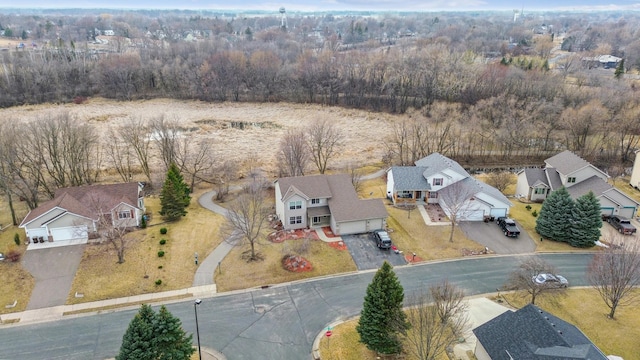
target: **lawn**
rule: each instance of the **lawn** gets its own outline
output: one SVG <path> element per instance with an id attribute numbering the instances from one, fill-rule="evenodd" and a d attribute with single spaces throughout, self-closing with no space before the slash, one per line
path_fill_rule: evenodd
<path id="1" fill-rule="evenodd" d="M 595 344 L 606 354 L 618 355 L 626 359 L 635 359 L 640 352 L 640 344 L 637 340 L 640 336 L 640 314 L 632 306 L 619 308 L 617 312 L 616 320 L 607 319 L 608 309 L 595 290 L 591 289 L 568 289 L 565 296 L 554 300 L 547 297 L 539 298 L 537 306 L 566 321 L 575 325 Z M 320 343 L 320 350 L 322 359 L 343 360 L 372 360 L 377 359 L 376 355 L 359 342 L 359 336 L 355 329 L 358 318 L 334 326 L 331 338 L 323 337 Z M 527 304 L 526 299 L 515 294 L 506 294 L 508 301 L 519 308 Z M 410 360 L 415 359 L 409 355 L 402 359 Z M 441 359 L 447 359 L 444 355 Z"/>
<path id="2" fill-rule="evenodd" d="M 131 243 L 125 254 L 125 262 L 117 265 L 117 255 L 109 244 L 91 244 L 87 246 L 77 273 L 68 300 L 69 304 L 135 295 L 154 292 L 179 289 L 191 287 L 196 269 L 193 254 L 197 252 L 201 261 L 221 242 L 220 227 L 225 218 L 199 206 L 197 199 L 206 190 L 199 190 L 194 193 L 186 217 L 174 223 L 163 223 L 158 213 L 160 206 L 159 197 L 145 197 L 146 210 L 153 215 L 148 227 L 130 233 Z M 166 235 L 161 235 L 160 230 L 164 226 L 168 230 Z M 75 292 L 84 294 L 84 298 L 75 298 Z M 160 250 L 166 252 L 162 258 L 157 255 Z M 165 245 L 160 245 L 161 238 L 166 240 Z M 156 285 L 157 280 L 163 281 L 160 285 Z"/>

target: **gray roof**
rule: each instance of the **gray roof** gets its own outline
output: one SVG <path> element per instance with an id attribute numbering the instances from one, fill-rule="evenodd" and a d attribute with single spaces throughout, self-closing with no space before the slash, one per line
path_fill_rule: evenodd
<path id="1" fill-rule="evenodd" d="M 328 201 L 328 205 L 331 211 L 331 215 L 336 222 L 342 222 L 369 219 L 384 218 L 388 217 L 388 213 L 381 199 L 372 199 L 360 200 L 351 182 L 349 175 L 345 174 L 327 175 L 326 178 L 333 196 Z"/>
<path id="2" fill-rule="evenodd" d="M 525 177 L 529 186 L 537 186 L 541 184 L 546 185 L 544 186 L 549 186 L 546 174 L 544 168 L 524 168 Z"/>
<path id="3" fill-rule="evenodd" d="M 545 160 L 545 162 L 548 166 L 556 169 L 562 174 L 566 175 L 580 169 L 591 165 L 590 163 L 568 150 L 564 151 Z"/>
<path id="4" fill-rule="evenodd" d="M 479 191 L 483 192 L 498 200 L 499 200 L 507 204 L 511 204 L 511 203 L 507 197 L 500 191 L 494 187 L 491 186 L 474 178 L 470 177 L 469 179 L 473 179 L 476 183 L 476 185 L 479 189 Z M 490 204 L 493 205 L 495 204 Z"/>
<path id="5" fill-rule="evenodd" d="M 562 187 L 563 186 L 559 173 L 555 169 L 551 168 L 551 169 L 548 168 L 544 170 L 547 177 L 547 182 L 549 186 L 550 186 L 552 191 L 554 191 Z"/>
<path id="6" fill-rule="evenodd" d="M 326 179 L 327 175 L 314 175 L 312 176 L 308 176 L 290 177 L 280 178 L 277 180 L 277 184 L 280 188 L 280 192 L 283 198 L 284 199 L 290 196 L 296 189 L 309 198 L 330 198 L 332 194 Z M 291 189 L 292 185 L 295 189 Z"/>
<path id="7" fill-rule="evenodd" d="M 423 175 L 425 178 L 449 168 L 460 174 L 464 176 L 470 176 L 468 172 L 460 165 L 455 161 L 444 156 L 436 152 L 429 155 L 428 156 L 416 161 L 415 165 L 419 167 L 424 167 Z"/>
<path id="8" fill-rule="evenodd" d="M 613 187 L 602 179 L 594 175 L 591 177 L 572 186 L 567 188 L 567 190 L 572 197 L 572 198 L 576 199 L 586 194 L 590 191 L 592 191 L 596 197 L 601 196 L 605 191 L 609 190 Z"/>
<path id="9" fill-rule="evenodd" d="M 431 188 L 427 180 L 423 175 L 423 173 L 426 169 L 425 167 L 417 166 L 395 166 L 390 169 L 394 180 L 394 187 L 396 191 L 411 190 L 430 190 Z"/>
<path id="10" fill-rule="evenodd" d="M 577 327 L 555 316 L 540 309 L 534 305 L 530 304 L 515 312 L 508 311 L 472 330 L 477 338 L 492 359 L 541 359 L 548 360 L 573 359 L 606 360 L 607 358 Z"/>

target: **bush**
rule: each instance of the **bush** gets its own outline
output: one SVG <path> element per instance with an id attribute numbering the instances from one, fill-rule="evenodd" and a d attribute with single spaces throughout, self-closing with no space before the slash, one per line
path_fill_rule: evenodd
<path id="1" fill-rule="evenodd" d="M 163 267 L 164 266 L 160 265 L 159 264 L 158 269 L 162 269 Z"/>
<path id="2" fill-rule="evenodd" d="M 537 217 L 538 215 L 538 213 L 535 209 L 532 213 L 533 218 L 534 217 Z"/>
<path id="3" fill-rule="evenodd" d="M 160 234 L 164 235 L 167 234 L 167 228 L 163 227 L 161 228 L 160 229 Z"/>
<path id="4" fill-rule="evenodd" d="M 21 254 L 19 251 L 15 250 L 9 250 L 5 256 L 9 261 L 14 262 L 14 263 L 19 261 L 21 256 Z"/>
<path id="5" fill-rule="evenodd" d="M 530 211 L 532 207 L 530 206 L 532 205 L 526 205 L 526 207 L 525 207 L 527 211 Z"/>
<path id="6" fill-rule="evenodd" d="M 15 244 L 19 246 L 20 244 L 20 237 L 18 233 L 15 233 L 14 238 L 14 240 Z"/>
<path id="7" fill-rule="evenodd" d="M 155 282 L 156 285 L 158 286 L 162 284 L 162 280 L 161 279 L 157 279 Z"/>
<path id="8" fill-rule="evenodd" d="M 140 225 L 140 229 L 141 228 L 143 229 L 147 227 L 147 222 L 146 217 L 148 216 L 144 215 L 143 215 L 141 219 Z"/>
<path id="9" fill-rule="evenodd" d="M 166 244 L 166 239 L 161 239 L 159 242 L 160 245 L 162 245 Z"/>
<path id="10" fill-rule="evenodd" d="M 161 250 L 159 251 L 158 252 L 158 257 L 163 257 L 165 254 L 165 252 Z"/>

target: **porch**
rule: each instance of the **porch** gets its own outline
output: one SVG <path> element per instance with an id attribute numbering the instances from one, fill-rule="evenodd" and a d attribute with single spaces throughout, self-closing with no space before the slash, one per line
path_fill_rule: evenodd
<path id="1" fill-rule="evenodd" d="M 321 206 L 319 207 L 314 207 L 308 208 L 307 212 L 308 220 L 309 227 L 321 227 L 330 226 L 331 220 L 331 214 L 328 206 Z"/>
<path id="2" fill-rule="evenodd" d="M 423 205 L 438 202 L 438 196 L 437 192 L 432 192 L 425 190 L 407 190 L 403 191 L 398 191 L 393 194 L 393 200 L 394 204 L 406 204 Z"/>

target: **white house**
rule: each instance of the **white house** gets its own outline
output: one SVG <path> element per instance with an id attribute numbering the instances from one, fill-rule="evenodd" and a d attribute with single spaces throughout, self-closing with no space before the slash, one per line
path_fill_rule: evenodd
<path id="1" fill-rule="evenodd" d="M 592 191 L 600 203 L 603 215 L 618 215 L 629 218 L 634 217 L 640 204 L 619 190 L 607 183 L 608 175 L 599 169 L 570 151 L 566 150 L 545 160 L 545 166 L 541 168 L 527 168 L 518 172 L 518 177 L 515 196 L 532 201 L 542 202 L 553 191 L 565 186 L 571 196 L 575 199 Z"/>
<path id="2" fill-rule="evenodd" d="M 348 175 L 344 174 L 336 175 L 319 175 L 281 178 L 275 181 L 275 187 L 276 213 L 281 221 L 284 228 L 288 230 L 315 227 L 330 226 L 334 234 L 341 235 L 363 233 L 386 228 L 386 220 L 388 214 L 381 199 L 359 199 Z"/>
<path id="3" fill-rule="evenodd" d="M 453 186 L 460 187 L 461 192 L 471 195 L 463 206 L 459 206 L 458 219 L 470 221 L 481 221 L 488 217 L 494 217 L 507 216 L 512 203 L 500 191 L 474 178 L 456 162 L 438 153 L 434 153 L 415 162 L 415 166 L 395 166 L 390 168 L 387 173 L 387 197 L 392 200 L 394 204 L 402 203 L 423 204 L 440 204 L 446 213 L 451 207 L 445 203 L 446 199 L 442 194 L 446 192 L 442 190 Z"/>
<path id="4" fill-rule="evenodd" d="M 101 218 L 107 220 L 113 227 L 132 227 L 139 226 L 145 210 L 142 184 L 135 182 L 105 185 L 93 185 L 58 189 L 53 199 L 42 204 L 29 212 L 21 223 L 19 227 L 25 229 L 26 237 L 30 243 L 55 242 L 60 242 L 66 245 L 86 243 L 91 233 L 98 231 Z"/>
<path id="5" fill-rule="evenodd" d="M 639 156 L 640 150 L 635 151 L 635 158 L 631 176 L 630 181 L 630 185 L 635 188 L 638 189 L 640 188 L 640 154 Z"/>

